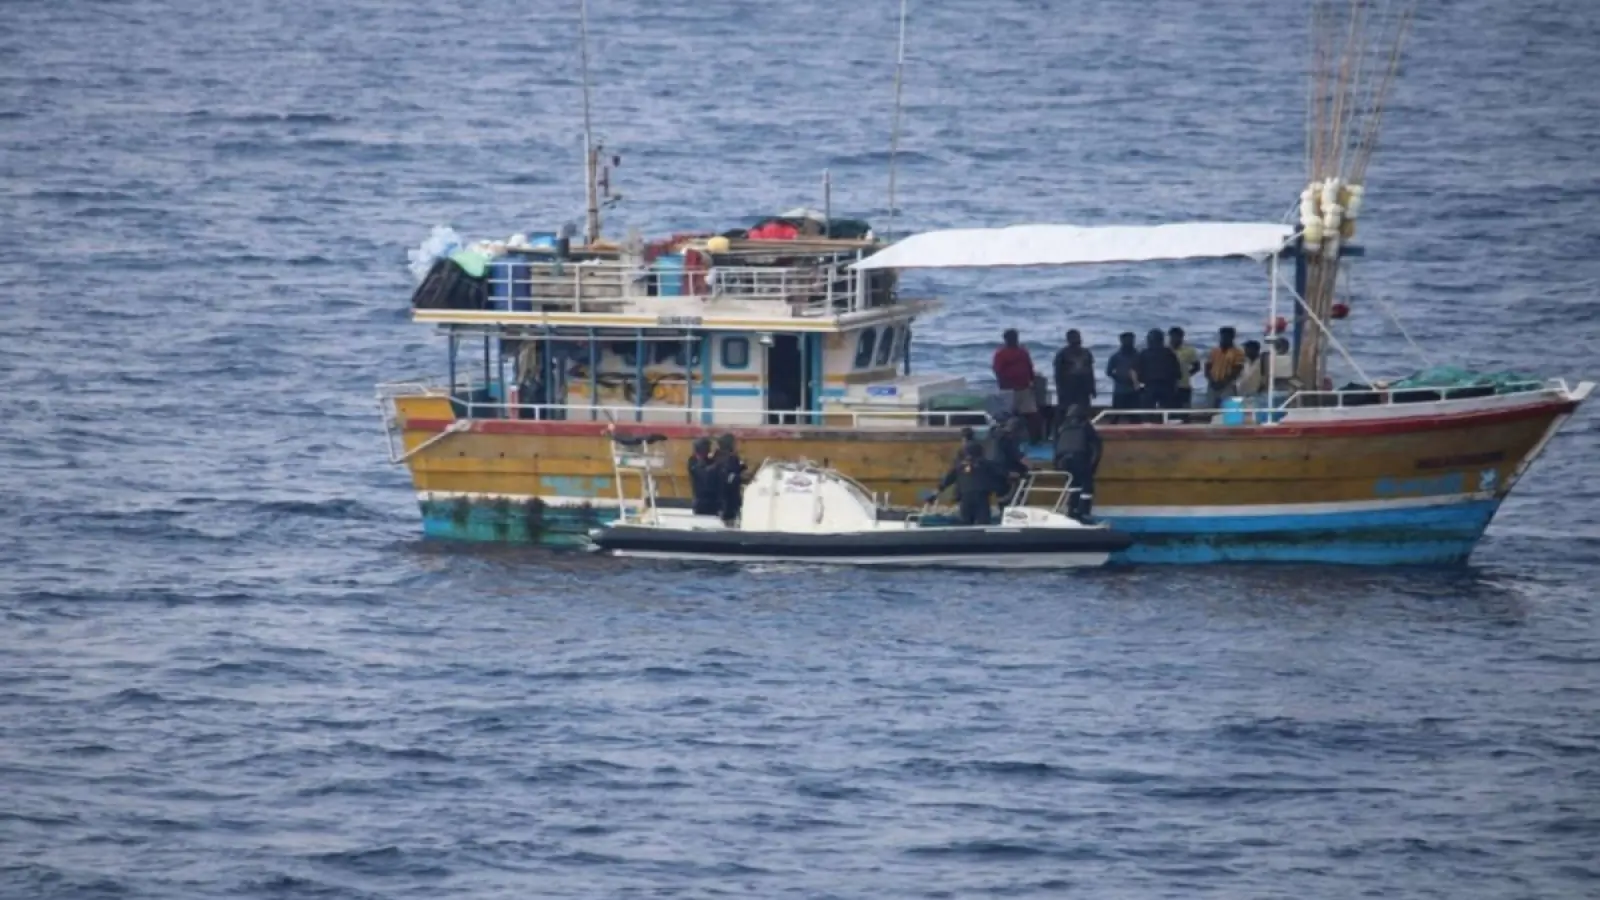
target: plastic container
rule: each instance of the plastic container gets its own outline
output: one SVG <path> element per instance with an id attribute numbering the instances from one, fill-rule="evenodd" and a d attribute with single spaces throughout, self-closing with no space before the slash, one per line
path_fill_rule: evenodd
<path id="1" fill-rule="evenodd" d="M 487 268 L 488 295 L 491 309 L 522 311 L 532 311 L 530 263 L 524 258 L 516 256 L 504 256 L 490 261 Z"/>
<path id="2" fill-rule="evenodd" d="M 657 296 L 683 296 L 683 282 L 684 258 L 682 254 L 669 254 L 656 258 L 654 265 L 658 285 Z"/>
<path id="3" fill-rule="evenodd" d="M 1238 397 L 1228 397 L 1223 400 L 1221 418 L 1222 424 L 1228 426 L 1244 425 L 1246 421 L 1243 399 Z"/>

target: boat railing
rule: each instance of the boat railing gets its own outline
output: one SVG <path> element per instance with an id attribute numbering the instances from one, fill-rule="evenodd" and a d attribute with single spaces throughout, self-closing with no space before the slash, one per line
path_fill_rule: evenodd
<path id="1" fill-rule="evenodd" d="M 460 418 L 480 420 L 580 421 L 705 425 L 709 427 L 783 427 L 889 431 L 915 429 L 959 430 L 959 425 L 949 424 L 950 413 L 919 410 L 880 410 L 766 411 L 758 409 L 727 409 L 649 404 L 644 405 L 524 403 L 495 398 L 484 398 L 481 389 L 467 394 L 450 392 L 441 386 L 428 392 L 433 396 L 450 396 L 455 413 Z"/>
<path id="2" fill-rule="evenodd" d="M 1108 408 L 1095 415 L 1091 422 L 1096 425 L 1158 424 L 1163 425 L 1192 424 L 1212 424 L 1215 419 L 1230 412 L 1248 417 L 1254 415 L 1263 419 L 1269 411 L 1264 408 L 1250 408 L 1231 410 L 1207 408 L 1160 409 L 1124 409 Z M 1274 414 L 1280 419 L 1282 414 L 1281 409 Z"/>
<path id="3" fill-rule="evenodd" d="M 1545 392 L 1567 393 L 1569 385 L 1562 379 L 1530 379 L 1493 385 L 1375 387 L 1371 388 L 1325 391 L 1297 391 L 1285 399 L 1280 408 L 1315 408 L 1319 409 L 1469 400 L 1488 396 Z"/>
<path id="4" fill-rule="evenodd" d="M 1417 404 L 1461 403 L 1486 397 L 1540 393 L 1567 394 L 1570 388 L 1563 379 L 1540 379 L 1499 384 L 1456 387 L 1395 387 L 1325 391 L 1296 391 L 1271 407 L 1257 400 L 1235 408 L 1131 409 L 1104 409 L 1091 420 L 1097 425 L 1182 424 L 1265 424 L 1282 421 L 1290 410 L 1356 409 L 1375 406 L 1403 406 Z"/>
<path id="5" fill-rule="evenodd" d="M 1078 491 L 1069 472 L 1051 469 L 1035 469 L 1023 476 L 1005 503 L 1007 507 L 1020 507 L 1041 508 L 1041 501 L 1036 499 L 1036 495 L 1044 500 L 1054 497 L 1053 501 L 1042 507 L 1060 515 L 1068 515 L 1073 495 Z M 1043 478 L 1052 482 L 1059 480 L 1059 484 L 1050 483 L 1042 485 L 1038 482 Z"/>
<path id="6" fill-rule="evenodd" d="M 656 473 L 667 469 L 666 453 L 656 448 L 667 439 L 660 435 L 651 435 L 640 438 L 620 437 L 614 434 L 610 434 L 615 490 L 616 488 L 619 516 L 637 522 L 656 521 L 658 506 L 658 488 L 656 482 Z M 638 482 L 640 497 L 635 502 L 627 496 L 625 475 L 633 475 Z"/>
<path id="7" fill-rule="evenodd" d="M 717 266 L 700 269 L 666 269 L 619 261 L 548 262 L 542 261 L 509 263 L 495 267 L 488 281 L 491 308 L 513 311 L 542 311 L 601 312 L 645 302 L 696 299 L 710 303 L 787 303 L 793 317 L 856 311 L 894 303 L 894 290 L 887 282 L 875 285 L 869 274 L 848 268 L 850 260 L 794 266 Z"/>

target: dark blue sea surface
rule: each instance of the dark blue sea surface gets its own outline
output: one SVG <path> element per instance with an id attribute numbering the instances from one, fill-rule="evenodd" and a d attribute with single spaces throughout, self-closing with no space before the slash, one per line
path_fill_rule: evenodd
<path id="1" fill-rule="evenodd" d="M 423 543 L 407 474 L 386 464 L 373 383 L 443 370 L 443 346 L 408 318 L 406 255 L 437 224 L 495 237 L 578 219 L 582 201 L 576 2 L 391 5 L 371 0 L 12 2 L 0 33 L 0 405 L 0 897 L 1305 897 L 1579 897 L 1600 895 L 1600 518 L 1595 414 L 1581 411 L 1507 503 L 1467 568 L 1379 571 L 1262 567 L 993 576 L 603 564 L 581 555 Z M 1280 218 L 1303 186 L 1306 8 L 1297 2 L 913 2 L 897 227 Z M 1587 1 L 1427 3 L 1369 175 L 1356 312 L 1345 335 L 1371 376 L 1401 374 L 1422 364 L 1375 298 L 1391 304 L 1431 361 L 1594 378 L 1599 276 L 1600 21 Z M 593 0 L 595 120 L 623 161 L 610 233 L 724 226 L 820 199 L 821 171 L 832 171 L 835 207 L 884 225 L 897 3 Z M 913 365 L 981 374 L 1000 328 L 1016 324 L 1041 355 L 1072 325 L 1103 349 L 1121 329 L 1259 327 L 1267 283 L 1243 263 L 911 278 L 947 304 L 920 327 Z"/>

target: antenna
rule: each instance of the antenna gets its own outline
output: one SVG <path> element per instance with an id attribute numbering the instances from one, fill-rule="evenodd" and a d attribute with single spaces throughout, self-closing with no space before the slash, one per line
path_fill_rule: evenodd
<path id="1" fill-rule="evenodd" d="M 589 69 L 587 0 L 580 0 L 580 40 L 582 75 L 586 197 L 587 201 L 586 245 L 592 245 L 598 240 L 600 233 L 600 218 L 597 181 L 600 148 L 594 140 L 592 131 Z"/>
<path id="2" fill-rule="evenodd" d="M 892 232 L 896 210 L 896 161 L 900 131 L 903 76 L 905 57 L 906 27 L 908 0 L 901 0 L 897 57 L 894 84 L 894 108 L 889 159 L 888 210 L 888 225 L 885 231 L 885 237 L 889 236 Z"/>

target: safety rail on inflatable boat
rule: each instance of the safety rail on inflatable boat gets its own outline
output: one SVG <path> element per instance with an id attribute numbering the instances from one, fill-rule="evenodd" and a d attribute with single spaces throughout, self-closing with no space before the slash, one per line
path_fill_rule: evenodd
<path id="1" fill-rule="evenodd" d="M 1005 503 L 1007 507 L 1021 507 L 1044 508 L 1058 514 L 1067 515 L 1071 506 L 1071 497 L 1080 490 L 1075 487 L 1071 474 L 1057 469 L 1032 469 L 1021 479 Z M 1035 503 L 1035 494 L 1046 499 L 1054 496 L 1054 503 Z M 1041 478 L 1051 481 L 1059 479 L 1060 484 L 1038 484 Z"/>

